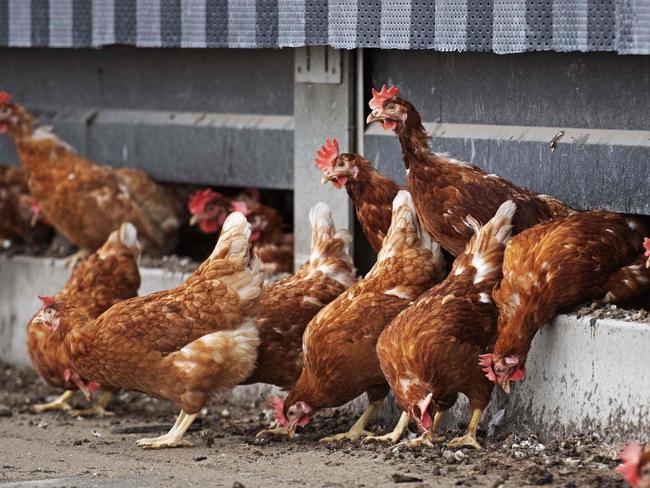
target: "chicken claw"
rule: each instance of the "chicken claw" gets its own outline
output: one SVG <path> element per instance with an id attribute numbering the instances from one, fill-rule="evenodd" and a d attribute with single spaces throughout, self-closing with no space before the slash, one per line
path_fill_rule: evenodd
<path id="1" fill-rule="evenodd" d="M 472 447 L 476 449 L 482 449 L 476 438 L 476 433 L 482 412 L 482 409 L 475 408 L 473 411 L 471 420 L 466 433 L 464 436 L 455 438 L 448 443 L 448 447 L 452 448 L 465 447 Z"/>
<path id="2" fill-rule="evenodd" d="M 70 402 L 76 392 L 71 390 L 66 390 L 62 395 L 51 402 L 46 403 L 42 404 L 36 404 L 32 406 L 33 410 L 38 413 L 57 410 L 68 411 L 72 409 Z"/>
<path id="3" fill-rule="evenodd" d="M 143 438 L 136 441 L 136 445 L 145 449 L 157 449 L 192 446 L 191 442 L 182 439 L 182 437 L 193 422 L 197 416 L 197 414 L 188 414 L 183 411 L 181 411 L 174 425 L 168 433 L 156 438 Z"/>
<path id="4" fill-rule="evenodd" d="M 372 433 L 365 430 L 365 426 L 367 425 L 368 421 L 375 411 L 380 407 L 384 400 L 379 400 L 369 404 L 364 412 L 350 429 L 349 431 L 322 438 L 320 441 L 325 443 L 329 442 L 338 441 L 346 439 L 354 442 L 358 441 L 361 437 L 371 435 Z"/>
<path id="5" fill-rule="evenodd" d="M 258 432 L 254 438 L 259 439 L 265 436 L 270 436 L 289 435 L 288 428 L 280 426 L 273 428 L 265 429 Z"/>
<path id="6" fill-rule="evenodd" d="M 100 417 L 115 416 L 114 412 L 109 411 L 105 408 L 109 403 L 113 397 L 112 393 L 105 391 L 94 405 L 90 407 L 85 409 L 77 410 L 77 409 L 69 411 L 69 414 L 74 417 L 89 417 L 93 416 Z"/>
<path id="7" fill-rule="evenodd" d="M 423 446 L 434 447 L 433 440 L 433 432 L 424 432 L 421 436 L 415 439 L 403 441 L 397 445 L 397 448 L 404 447 L 408 449 L 412 449 Z"/>
<path id="8" fill-rule="evenodd" d="M 387 434 L 379 436 L 374 435 L 370 435 L 363 439 L 362 443 L 377 442 L 389 442 L 393 444 L 399 441 L 408 425 L 409 421 L 409 416 L 407 412 L 402 412 L 399 420 L 393 431 Z"/>

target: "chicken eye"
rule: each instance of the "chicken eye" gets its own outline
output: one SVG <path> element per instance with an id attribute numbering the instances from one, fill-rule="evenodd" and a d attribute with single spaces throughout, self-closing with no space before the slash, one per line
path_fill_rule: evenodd
<path id="1" fill-rule="evenodd" d="M 390 110 L 394 110 L 395 109 L 395 105 L 394 103 L 390 103 L 385 107 Z"/>

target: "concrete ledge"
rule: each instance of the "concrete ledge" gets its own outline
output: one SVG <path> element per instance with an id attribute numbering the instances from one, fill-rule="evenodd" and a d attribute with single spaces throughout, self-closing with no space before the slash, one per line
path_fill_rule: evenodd
<path id="1" fill-rule="evenodd" d="M 630 434 L 637 436 L 650 435 L 650 325 L 586 317 L 579 319 L 574 316 L 560 315 L 536 336 L 529 356 L 527 378 L 515 386 L 512 396 L 507 397 L 496 388 L 492 403 L 484 417 L 483 424 L 494 421 L 496 412 L 506 410 L 502 423 L 510 428 L 527 429 L 546 434 L 561 434 L 574 430 L 597 432 L 611 440 Z M 69 273 L 60 260 L 25 257 L 0 258 L 0 360 L 19 365 L 29 365 L 25 344 L 26 324 L 39 306 L 36 295 L 54 293 L 61 288 Z M 161 270 L 143 268 L 140 294 L 146 294 L 175 286 L 185 279 L 185 275 Z M 273 389 L 264 385 L 237 387 L 232 395 L 239 401 L 249 403 L 264 399 Z M 464 402 L 459 402 L 449 421 L 466 421 L 470 418 Z M 394 405 L 387 405 L 381 415 L 385 423 L 391 421 L 399 413 Z M 365 405 L 365 399 L 358 399 L 348 405 L 356 411 Z"/>

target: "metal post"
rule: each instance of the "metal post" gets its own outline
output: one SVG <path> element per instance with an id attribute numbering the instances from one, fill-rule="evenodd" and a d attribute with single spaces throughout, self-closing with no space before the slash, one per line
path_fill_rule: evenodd
<path id="1" fill-rule="evenodd" d="M 349 229 L 353 233 L 352 205 L 344 189 L 336 190 L 330 185 L 321 185 L 321 175 L 314 162 L 316 152 L 327 138 L 337 138 L 342 153 L 354 150 L 354 95 L 355 91 L 353 53 L 349 51 L 339 51 L 325 46 L 296 48 L 294 96 L 294 212 L 295 258 L 296 266 L 303 264 L 309 255 L 310 239 L 309 208 L 321 200 L 331 207 L 336 227 Z"/>

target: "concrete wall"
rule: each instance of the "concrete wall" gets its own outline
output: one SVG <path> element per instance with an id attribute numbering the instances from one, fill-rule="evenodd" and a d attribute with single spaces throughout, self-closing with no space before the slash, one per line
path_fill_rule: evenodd
<path id="1" fill-rule="evenodd" d="M 586 317 L 581 319 L 564 315 L 559 317 L 536 336 L 529 356 L 527 379 L 514 386 L 513 394 L 507 398 L 499 389 L 495 389 L 492 403 L 482 420 L 485 426 L 499 410 L 506 409 L 504 424 L 510 428 L 524 428 L 543 433 L 555 434 L 577 429 L 590 432 L 599 432 L 612 440 L 628 433 L 638 436 L 650 435 L 650 363 L 647 358 L 650 347 L 650 325 Z M 55 293 L 66 280 L 69 272 L 59 261 L 19 257 L 12 259 L 0 258 L 0 360 L 25 366 L 29 362 L 25 348 L 26 324 L 40 306 L 35 295 Z M 141 294 L 174 287 L 183 280 L 184 276 L 153 269 L 143 269 Z M 272 389 L 261 384 L 249 387 L 238 387 L 234 393 L 235 398 L 243 402 L 262 400 Z M 469 414 L 460 401 L 450 420 L 468 422 Z M 383 413 L 384 420 L 395 420 L 398 410 L 388 403 Z M 359 399 L 349 406 L 356 410 L 364 406 L 366 399 Z"/>

